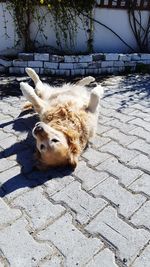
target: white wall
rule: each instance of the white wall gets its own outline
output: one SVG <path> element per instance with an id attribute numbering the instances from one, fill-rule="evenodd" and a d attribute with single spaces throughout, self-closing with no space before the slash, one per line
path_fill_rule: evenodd
<path id="1" fill-rule="evenodd" d="M 96 8 L 95 13 L 95 19 L 96 19 L 105 24 L 114 30 L 118 34 L 131 46 L 136 49 L 136 44 L 135 39 L 131 30 L 128 19 L 127 11 L 125 10 L 104 9 Z M 9 54 L 13 54 L 23 50 L 22 48 L 23 44 L 16 48 L 15 44 L 17 40 L 17 36 L 15 26 L 11 14 L 7 11 L 5 3 L 0 3 L 0 55 Z M 130 52 L 128 47 L 127 47 L 112 33 L 108 30 L 94 22 L 94 52 L 118 52 L 123 53 Z M 47 37 L 47 41 L 38 30 L 38 24 L 35 20 L 31 25 L 32 40 L 36 40 L 36 46 L 48 46 L 57 47 L 56 42 L 55 31 L 51 24 L 49 17 L 45 15 L 44 29 L 44 33 Z M 87 47 L 86 38 L 86 34 L 82 29 L 82 24 L 79 22 L 80 28 L 77 35 L 77 40 L 76 45 L 72 52 L 85 52 Z M 143 23 L 147 20 L 148 15 L 148 11 L 142 11 L 142 15 Z M 5 34 L 4 12 L 5 10 L 5 20 L 7 20 L 7 30 L 8 38 Z M 40 13 L 45 14 L 44 8 L 41 8 Z"/>

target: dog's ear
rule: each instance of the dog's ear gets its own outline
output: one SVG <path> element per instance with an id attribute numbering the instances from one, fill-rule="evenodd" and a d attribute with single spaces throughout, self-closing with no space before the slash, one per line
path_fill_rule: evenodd
<path id="1" fill-rule="evenodd" d="M 75 169 L 77 165 L 78 161 L 78 158 L 80 154 L 79 136 L 79 134 L 72 130 L 68 130 L 70 131 L 66 131 L 65 134 L 66 135 L 69 147 L 69 156 L 68 161 L 70 162 L 68 162 L 72 169 Z"/>
<path id="2" fill-rule="evenodd" d="M 78 158 L 77 155 L 72 154 L 74 153 L 71 153 L 69 159 L 69 166 L 74 170 L 76 167 L 78 162 Z"/>

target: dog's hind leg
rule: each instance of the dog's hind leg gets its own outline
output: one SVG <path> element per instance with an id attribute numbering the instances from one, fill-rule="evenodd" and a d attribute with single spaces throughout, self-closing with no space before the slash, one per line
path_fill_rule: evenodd
<path id="1" fill-rule="evenodd" d="M 101 96 L 102 98 L 103 93 L 103 89 L 100 85 L 96 87 L 91 91 L 89 105 L 88 103 L 88 108 L 87 108 L 91 113 L 95 113 L 97 110 L 99 103 Z"/>
<path id="2" fill-rule="evenodd" d="M 91 83 L 95 81 L 95 78 L 91 76 L 87 76 L 89 77 L 86 77 L 77 82 L 76 85 L 83 86 L 89 85 Z"/>
<path id="3" fill-rule="evenodd" d="M 44 93 L 43 90 L 44 92 L 43 88 L 44 88 L 43 84 L 38 75 L 32 68 L 26 68 L 26 70 L 25 68 L 26 72 L 28 75 L 33 81 L 35 85 L 35 90 L 37 95 L 42 98 L 42 97 Z"/>
<path id="4" fill-rule="evenodd" d="M 20 88 L 23 94 L 26 98 L 29 102 L 30 101 L 34 108 L 36 112 L 41 113 L 42 109 L 43 110 L 45 104 L 45 100 L 44 102 L 40 97 L 39 98 L 36 94 L 33 88 L 29 85 L 27 83 L 21 82 L 20 84 Z"/>
<path id="5" fill-rule="evenodd" d="M 91 91 L 90 98 L 87 110 L 89 111 L 89 125 L 91 126 L 90 129 L 90 141 L 91 143 L 93 139 L 91 139 L 95 136 L 97 129 L 98 120 L 99 110 L 99 106 L 100 100 L 103 94 L 103 88 L 99 85 L 96 87 Z"/>

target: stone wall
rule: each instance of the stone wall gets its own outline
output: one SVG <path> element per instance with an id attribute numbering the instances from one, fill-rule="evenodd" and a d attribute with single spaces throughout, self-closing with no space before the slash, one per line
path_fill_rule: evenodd
<path id="1" fill-rule="evenodd" d="M 19 53 L 17 59 L 13 60 L 0 59 L 0 73 L 5 73 L 6 72 L 10 74 L 25 74 L 25 68 L 30 67 L 34 69 L 39 74 L 43 75 L 60 76 L 58 75 L 67 76 L 82 76 L 89 75 L 112 74 L 116 74 L 126 72 L 132 72 L 136 71 L 138 66 L 150 66 L 150 54 L 133 54 L 101 53 L 86 55 L 77 55 L 79 56 L 71 55 L 67 55 L 63 56 L 57 55 L 50 55 L 47 53 Z"/>

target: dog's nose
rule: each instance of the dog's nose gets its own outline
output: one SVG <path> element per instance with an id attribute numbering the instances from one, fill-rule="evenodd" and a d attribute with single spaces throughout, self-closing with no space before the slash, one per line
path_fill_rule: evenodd
<path id="1" fill-rule="evenodd" d="M 34 130 L 34 134 L 41 133 L 44 131 L 43 127 L 39 125 L 37 125 Z"/>

